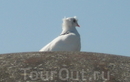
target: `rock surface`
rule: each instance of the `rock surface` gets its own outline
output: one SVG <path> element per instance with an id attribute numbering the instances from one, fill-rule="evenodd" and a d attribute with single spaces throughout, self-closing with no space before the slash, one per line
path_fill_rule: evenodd
<path id="1" fill-rule="evenodd" d="M 130 57 L 120 56 L 116 55 L 104 54 L 100 53 L 84 52 L 29 52 L 25 53 L 19 53 L 5 54 L 1 54 L 0 57 L 0 82 L 129 82 L 130 80 Z"/>

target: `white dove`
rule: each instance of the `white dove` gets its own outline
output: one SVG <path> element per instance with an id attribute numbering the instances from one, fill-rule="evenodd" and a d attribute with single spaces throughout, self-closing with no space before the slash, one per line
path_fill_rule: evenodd
<path id="1" fill-rule="evenodd" d="M 58 37 L 53 40 L 48 44 L 40 50 L 40 52 L 47 51 L 80 51 L 81 47 L 80 38 L 80 36 L 78 32 L 75 27 L 78 26 L 76 27 L 80 27 L 78 24 L 76 16 L 73 17 L 63 18 L 62 28 L 62 32 L 61 33 Z"/>

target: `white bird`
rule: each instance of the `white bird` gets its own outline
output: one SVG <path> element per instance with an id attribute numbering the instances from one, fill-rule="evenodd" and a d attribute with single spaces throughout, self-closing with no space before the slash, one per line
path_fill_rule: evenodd
<path id="1" fill-rule="evenodd" d="M 80 51 L 81 47 L 80 38 L 80 36 L 78 32 L 75 27 L 78 26 L 76 27 L 80 27 L 78 24 L 76 16 L 73 17 L 63 18 L 62 28 L 62 32 L 61 33 L 58 37 L 53 40 L 48 44 L 40 50 L 40 52 L 47 51 Z"/>

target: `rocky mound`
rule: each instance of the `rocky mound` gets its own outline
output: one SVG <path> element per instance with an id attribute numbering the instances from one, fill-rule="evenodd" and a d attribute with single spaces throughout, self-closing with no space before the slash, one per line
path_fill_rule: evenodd
<path id="1" fill-rule="evenodd" d="M 25 53 L 19 53 L 5 54 L 1 54 L 0 57 L 0 82 L 129 82 L 130 80 L 130 57 L 120 56 L 116 55 L 104 54 L 100 53 L 84 52 L 29 52 Z"/>

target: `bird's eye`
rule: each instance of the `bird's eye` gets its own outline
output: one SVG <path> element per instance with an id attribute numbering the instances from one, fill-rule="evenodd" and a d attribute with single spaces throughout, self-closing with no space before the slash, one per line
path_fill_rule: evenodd
<path id="1" fill-rule="evenodd" d="M 75 23 L 76 21 L 74 18 L 73 22 Z"/>

